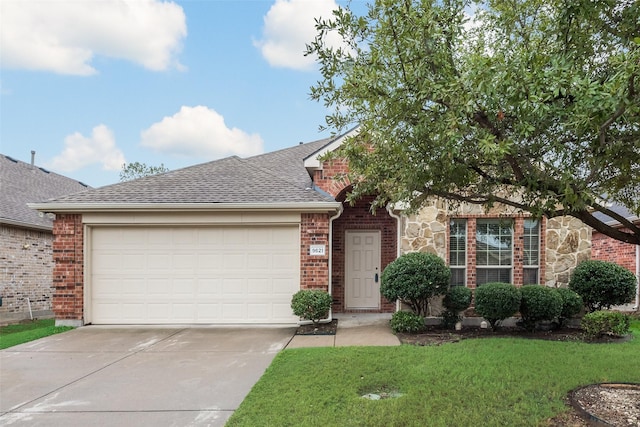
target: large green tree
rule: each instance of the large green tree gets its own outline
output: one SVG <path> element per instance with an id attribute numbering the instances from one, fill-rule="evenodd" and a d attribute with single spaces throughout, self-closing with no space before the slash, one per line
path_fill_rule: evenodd
<path id="1" fill-rule="evenodd" d="M 615 239 L 640 244 L 640 228 L 609 209 L 613 201 L 638 214 L 640 210 L 640 2 L 631 0 L 497 0 L 478 2 L 459 0 L 379 0 L 368 6 L 368 14 L 359 17 L 347 7 L 336 11 L 332 19 L 317 21 L 318 35 L 306 50 L 317 56 L 323 78 L 311 88 L 311 97 L 332 108 L 326 124 L 337 132 L 359 125 L 357 136 L 348 139 L 338 154 L 349 158 L 354 198 L 364 194 L 378 194 L 377 205 L 404 200 L 417 209 L 429 196 L 488 206 L 499 203 L 540 216 L 571 215 Z M 598 219 L 597 211 L 622 223 L 629 231 L 614 228 Z M 338 32 L 346 42 L 338 48 L 328 42 L 327 35 Z"/>

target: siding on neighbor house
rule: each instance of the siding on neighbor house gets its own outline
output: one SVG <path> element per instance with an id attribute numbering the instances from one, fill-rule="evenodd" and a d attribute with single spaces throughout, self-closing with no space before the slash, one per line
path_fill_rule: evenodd
<path id="1" fill-rule="evenodd" d="M 52 232 L 40 230 L 31 230 L 24 228 L 2 225 L 0 229 L 0 295 L 3 301 L 0 310 L 0 321 L 12 321 L 30 317 L 29 308 L 29 302 L 33 316 L 38 317 L 50 315 L 52 306 L 52 271 L 53 267 L 52 246 Z"/>
<path id="2" fill-rule="evenodd" d="M 629 270 L 635 274 L 636 272 L 636 246 L 632 244 L 619 241 L 605 235 L 599 232 L 594 231 L 592 237 L 592 251 L 591 255 L 592 259 L 611 262 L 615 263 Z"/>

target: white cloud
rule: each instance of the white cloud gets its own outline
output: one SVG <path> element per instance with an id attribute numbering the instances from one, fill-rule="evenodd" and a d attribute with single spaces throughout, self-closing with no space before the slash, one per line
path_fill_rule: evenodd
<path id="1" fill-rule="evenodd" d="M 264 17 L 263 40 L 254 41 L 254 45 L 259 48 L 263 56 L 271 66 L 296 69 L 297 70 L 310 70 L 314 68 L 315 58 L 310 56 L 304 56 L 306 45 L 312 42 L 316 36 L 315 19 L 321 17 L 325 19 L 333 18 L 332 11 L 339 8 L 335 0 L 277 0 Z M 337 34 L 331 34 L 327 40 L 334 46 L 338 46 L 341 41 Z"/>
<path id="2" fill-rule="evenodd" d="M 233 155 L 244 157 L 263 153 L 263 140 L 258 134 L 249 134 L 239 129 L 227 127 L 222 116 L 215 111 L 204 106 L 197 106 L 193 107 L 183 106 L 179 112 L 170 117 L 165 117 L 145 130 L 141 132 L 141 145 L 163 153 L 194 157 L 203 157 L 215 159 Z"/>
<path id="3" fill-rule="evenodd" d="M 0 61 L 6 68 L 52 71 L 60 74 L 89 75 L 97 72 L 90 62 L 97 55 L 131 61 L 151 70 L 158 71 L 173 67 L 183 69 L 175 57 L 187 32 L 185 15 L 181 7 L 173 3 L 154 0 L 141 0 L 59 1 L 46 0 L 42 1 L 2 1 L 2 15 Z"/>
<path id="4" fill-rule="evenodd" d="M 121 170 L 122 166 L 126 161 L 123 153 L 116 145 L 114 136 L 112 132 L 107 126 L 101 124 L 93 128 L 92 133 L 90 137 L 86 137 L 78 132 L 71 134 L 65 138 L 63 152 L 46 165 L 52 169 L 61 172 L 69 172 L 81 169 L 87 166 L 99 164 L 103 170 L 112 171 Z"/>

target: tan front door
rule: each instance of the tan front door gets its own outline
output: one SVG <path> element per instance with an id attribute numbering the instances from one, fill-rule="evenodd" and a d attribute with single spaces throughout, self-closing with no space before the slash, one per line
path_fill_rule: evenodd
<path id="1" fill-rule="evenodd" d="M 346 309 L 380 309 L 380 231 L 346 231 L 346 238 Z"/>

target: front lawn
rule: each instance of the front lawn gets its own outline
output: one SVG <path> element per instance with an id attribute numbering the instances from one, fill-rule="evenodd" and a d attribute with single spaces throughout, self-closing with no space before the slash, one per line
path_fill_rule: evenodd
<path id="1" fill-rule="evenodd" d="M 543 426 L 546 420 L 566 410 L 563 399 L 570 390 L 582 385 L 600 382 L 640 382 L 640 322 L 636 320 L 632 326 L 634 337 L 630 342 L 611 344 L 590 344 L 579 342 L 561 342 L 512 338 L 469 339 L 462 342 L 429 347 L 408 346 L 381 347 L 310 348 L 285 350 L 279 354 L 228 422 L 227 426 L 470 426 Z M 362 398 L 365 393 L 402 392 L 402 397 L 374 401 Z"/>
<path id="2" fill-rule="evenodd" d="M 38 339 L 72 329 L 71 327 L 55 327 L 55 319 L 42 319 L 29 322 L 8 325 L 0 328 L 0 349 L 8 348 L 20 344 Z"/>

